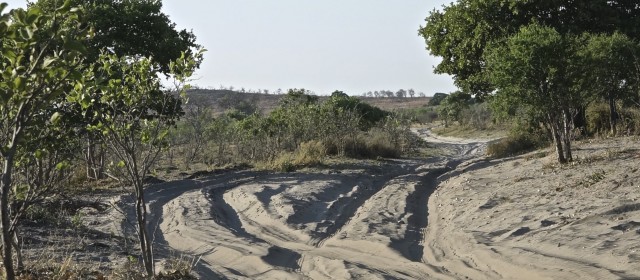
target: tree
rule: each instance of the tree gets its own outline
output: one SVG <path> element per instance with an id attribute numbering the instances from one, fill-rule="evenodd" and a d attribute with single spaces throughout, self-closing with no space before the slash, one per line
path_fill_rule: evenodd
<path id="1" fill-rule="evenodd" d="M 12 176 L 21 147 L 36 140 L 33 137 L 57 121 L 60 116 L 57 112 L 50 115 L 48 120 L 40 115 L 47 113 L 45 109 L 53 107 L 57 97 L 65 95 L 65 89 L 78 78 L 85 49 L 80 41 L 88 36 L 87 30 L 80 19 L 81 10 L 74 8 L 68 2 L 52 11 L 45 12 L 35 7 L 30 7 L 26 10 L 22 9 L 14 9 L 7 14 L 3 13 L 6 3 L 0 3 L 0 62 L 2 66 L 0 84 L 0 154 L 2 161 L 2 175 L 0 183 L 0 216 L 2 232 L 1 236 L 3 265 L 6 279 L 15 279 L 15 275 L 12 257 L 12 246 L 11 239 L 15 229 L 15 219 L 12 223 L 9 200 L 14 182 Z"/>
<path id="2" fill-rule="evenodd" d="M 572 160 L 571 143 L 572 118 L 584 99 L 573 87 L 576 76 L 581 69 L 574 67 L 575 62 L 577 42 L 573 36 L 563 36 L 553 28 L 535 24 L 524 27 L 516 34 L 508 38 L 505 44 L 496 46 L 488 49 L 486 56 L 490 81 L 498 88 L 496 100 L 522 107 L 528 115 L 538 117 L 549 131 L 553 138 L 556 147 L 557 159 L 561 164 Z"/>
<path id="3" fill-rule="evenodd" d="M 194 34 L 186 30 L 177 30 L 176 26 L 162 10 L 162 0 L 156 0 L 116 1 L 112 0 L 69 0 L 73 6 L 82 6 L 86 12 L 85 20 L 94 30 L 95 36 L 86 42 L 89 53 L 88 61 L 92 62 L 98 59 L 102 51 L 106 49 L 119 56 L 134 56 L 153 57 L 158 71 L 167 74 L 170 70 L 170 63 L 179 58 L 184 51 L 189 55 L 193 54 L 194 50 L 200 47 L 195 42 L 196 38 Z M 31 5 L 47 10 L 55 9 L 60 0 L 39 0 Z"/>
<path id="4" fill-rule="evenodd" d="M 616 105 L 616 100 L 627 100 L 636 94 L 638 86 L 637 73 L 634 62 L 640 53 L 640 45 L 625 35 L 617 32 L 611 35 L 602 34 L 596 35 L 585 35 L 583 40 L 586 41 L 585 47 L 580 49 L 579 54 L 584 71 L 580 71 L 583 75 L 577 85 L 583 90 L 590 92 L 593 97 L 606 100 L 609 106 L 609 123 L 612 135 L 617 135 L 617 121 L 619 117 L 617 112 Z"/>
<path id="5" fill-rule="evenodd" d="M 445 127 L 448 126 L 448 121 L 459 121 L 460 114 L 464 109 L 468 108 L 471 99 L 471 95 L 461 91 L 457 91 L 447 96 L 438 104 L 438 112 L 439 116 L 443 118 L 445 122 Z"/>
<path id="6" fill-rule="evenodd" d="M 100 113 L 94 115 L 94 121 L 88 126 L 89 130 L 97 131 L 119 162 L 111 166 L 114 175 L 132 186 L 136 199 L 135 205 L 138 235 L 145 270 L 150 277 L 154 274 L 153 248 L 147 225 L 147 211 L 144 193 L 144 181 L 150 169 L 156 161 L 160 153 L 167 145 L 167 137 L 169 130 L 183 113 L 180 99 L 174 93 L 163 90 L 158 76 L 160 68 L 149 58 L 131 57 L 118 57 L 114 55 L 101 55 L 93 71 L 87 73 L 85 77 L 86 81 L 93 81 L 93 85 L 84 87 L 78 85 L 69 100 L 82 106 L 84 112 L 98 112 L 95 108 L 101 108 Z M 174 77 L 177 93 L 185 94 L 185 82 L 201 59 L 202 50 L 194 58 L 183 53 L 182 58 L 170 63 L 170 74 Z"/>
<path id="7" fill-rule="evenodd" d="M 156 0 L 128 1 L 98 0 L 70 0 L 71 5 L 82 6 L 85 12 L 84 20 L 94 29 L 94 36 L 85 42 L 88 52 L 86 60 L 87 63 L 95 62 L 103 51 L 107 50 L 119 56 L 153 57 L 158 71 L 166 75 L 170 67 L 170 62 L 179 58 L 183 51 L 190 55 L 198 46 L 195 42 L 195 34 L 186 30 L 177 30 L 175 23 L 171 22 L 168 16 L 162 12 L 162 1 Z M 86 138 L 86 151 L 85 155 L 87 174 L 88 178 L 99 179 L 104 177 L 105 150 L 104 143 L 97 143 L 98 136 L 91 133 L 86 133 L 81 136 Z M 28 5 L 47 11 L 54 11 L 59 0 L 39 0 Z M 70 110 L 80 111 L 76 107 Z M 80 127 L 85 125 L 79 122 Z M 68 115 L 74 112 L 67 112 Z"/>
<path id="8" fill-rule="evenodd" d="M 384 90 L 386 91 L 383 91 L 388 98 L 393 98 L 394 96 L 394 92 L 389 90 Z"/>
<path id="9" fill-rule="evenodd" d="M 402 89 L 400 89 L 395 93 L 396 97 L 401 98 L 402 98 L 406 97 L 407 93 L 406 90 Z"/>
<path id="10" fill-rule="evenodd" d="M 415 95 L 416 94 L 414 89 L 409 89 L 408 92 L 409 95 L 412 99 Z"/>
<path id="11" fill-rule="evenodd" d="M 435 93 L 433 97 L 429 100 L 428 105 L 429 106 L 437 106 L 449 95 L 445 93 Z"/>
<path id="12" fill-rule="evenodd" d="M 556 29 L 561 34 L 579 35 L 585 32 L 596 34 L 611 34 L 617 31 L 635 39 L 640 38 L 640 7 L 636 1 L 611 1 L 593 0 L 571 1 L 530 1 L 508 0 L 460 0 L 447 6 L 442 11 L 432 10 L 426 20 L 426 25 L 419 28 L 419 33 L 425 40 L 427 48 L 432 55 L 441 57 L 442 61 L 435 68 L 434 73 L 452 75 L 457 86 L 465 91 L 480 97 L 492 92 L 496 88 L 487 75 L 487 66 L 485 52 L 487 46 L 495 44 L 504 44 L 509 36 L 519 32 L 520 28 L 534 22 Z"/>

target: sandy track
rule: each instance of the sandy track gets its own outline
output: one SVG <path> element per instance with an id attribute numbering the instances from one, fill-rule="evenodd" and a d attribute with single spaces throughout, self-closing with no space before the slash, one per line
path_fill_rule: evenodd
<path id="1" fill-rule="evenodd" d="M 508 243 L 517 228 L 486 232 L 466 225 L 476 223 L 482 218 L 470 216 L 468 202 L 475 199 L 475 193 L 449 186 L 472 173 L 502 163 L 481 158 L 486 141 L 436 137 L 427 130 L 415 130 L 417 134 L 445 152 L 443 156 L 429 159 L 411 159 L 364 163 L 342 166 L 335 170 L 286 174 L 246 171 L 234 171 L 197 180 L 187 180 L 156 185 L 146 190 L 149 203 L 151 233 L 155 232 L 156 253 L 162 257 L 176 251 L 201 257 L 197 270 L 203 279 L 229 278 L 234 279 L 488 279 L 504 278 L 529 279 L 553 278 L 558 275 L 570 277 L 628 275 L 607 270 L 591 262 L 575 260 L 558 255 L 549 255 L 539 260 L 540 256 L 559 251 L 533 244 Z M 530 257 L 540 262 L 528 263 Z M 582 268 L 587 273 L 573 273 Z"/>
<path id="2" fill-rule="evenodd" d="M 446 152 L 442 157 L 352 164 L 314 172 L 285 174 L 247 171 L 234 171 L 197 180 L 186 180 L 156 185 L 148 188 L 151 232 L 155 233 L 156 253 L 161 258 L 179 252 L 201 257 L 197 270 L 202 279 L 583 279 L 640 279 L 640 195 L 638 191 L 640 155 L 634 141 L 577 144 L 575 153 L 582 163 L 570 166 L 552 167 L 553 159 L 535 154 L 492 161 L 480 156 L 487 142 L 435 137 L 426 130 L 414 131 Z M 123 221 L 122 231 L 130 230 Z M 122 208 L 131 215 L 133 209 Z"/>
<path id="3" fill-rule="evenodd" d="M 381 163 L 371 162 L 341 167 L 337 170 L 328 170 L 306 173 L 276 174 L 263 172 L 241 171 L 215 175 L 199 180 L 186 180 L 155 185 L 147 189 L 150 217 L 150 230 L 155 235 L 156 253 L 160 256 L 166 256 L 176 251 L 201 257 L 197 270 L 203 279 L 227 278 L 234 279 L 334 279 L 358 278 L 377 279 L 456 278 L 443 267 L 426 262 L 427 203 L 438 182 L 438 177 L 474 156 L 474 152 L 483 147 L 482 143 L 470 141 L 435 141 L 427 131 L 416 131 L 449 152 L 448 156 L 423 160 L 398 160 Z M 130 231 L 130 227 L 123 222 L 121 231 Z M 125 209 L 131 216 L 132 210 Z"/>

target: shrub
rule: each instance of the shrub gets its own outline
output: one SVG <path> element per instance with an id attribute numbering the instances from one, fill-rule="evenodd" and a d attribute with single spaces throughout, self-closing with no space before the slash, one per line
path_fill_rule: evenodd
<path id="1" fill-rule="evenodd" d="M 588 106 L 586 110 L 586 114 L 587 128 L 589 133 L 596 133 L 598 134 L 605 133 L 610 130 L 609 118 L 610 114 L 608 105 L 600 102 L 601 103 L 593 103 Z"/>
<path id="2" fill-rule="evenodd" d="M 488 103 L 481 103 L 477 104 L 474 104 L 462 110 L 460 113 L 459 121 L 461 125 L 478 129 L 483 130 L 489 128 L 493 123 L 493 118 Z"/>
<path id="3" fill-rule="evenodd" d="M 520 154 L 534 150 L 544 146 L 547 142 L 543 134 L 525 133 L 513 133 L 505 138 L 501 139 L 489 144 L 486 152 L 488 156 L 498 158 L 512 156 Z"/>
<path id="4" fill-rule="evenodd" d="M 621 119 L 620 124 L 622 129 L 618 131 L 623 132 L 628 135 L 635 135 L 640 134 L 640 109 L 627 107 L 620 110 L 619 112 Z"/>
<path id="5" fill-rule="evenodd" d="M 600 101 L 599 103 L 593 103 L 588 106 L 586 110 L 587 128 L 589 133 L 606 134 L 611 131 L 610 122 L 610 112 L 609 105 Z M 617 123 L 617 131 L 628 135 L 640 133 L 640 109 L 629 107 L 623 107 L 618 104 L 617 103 L 619 119 Z"/>
<path id="6" fill-rule="evenodd" d="M 293 164 L 297 166 L 310 166 L 320 164 L 324 158 L 327 154 L 327 149 L 323 142 L 313 140 L 313 141 L 304 142 L 300 146 L 294 153 Z"/>

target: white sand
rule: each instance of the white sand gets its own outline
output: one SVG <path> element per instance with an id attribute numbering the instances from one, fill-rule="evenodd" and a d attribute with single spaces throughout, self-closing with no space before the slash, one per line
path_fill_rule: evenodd
<path id="1" fill-rule="evenodd" d="M 202 279 L 228 278 L 233 279 L 575 279 L 615 279 L 640 277 L 640 234 L 635 230 L 640 229 L 640 188 L 638 151 L 632 150 L 636 142 L 626 138 L 594 144 L 582 143 L 576 153 L 584 162 L 572 166 L 552 167 L 553 158 L 533 154 L 502 160 L 489 160 L 482 157 L 484 141 L 435 138 L 424 131 L 417 132 L 448 151 L 447 156 L 421 160 L 404 160 L 348 166 L 336 172 L 325 171 L 284 174 L 244 171 L 212 176 L 202 180 L 189 180 L 156 185 L 148 189 L 152 226 L 157 225 L 155 233 L 159 257 L 167 256 L 166 248 L 201 257 L 197 270 Z"/>

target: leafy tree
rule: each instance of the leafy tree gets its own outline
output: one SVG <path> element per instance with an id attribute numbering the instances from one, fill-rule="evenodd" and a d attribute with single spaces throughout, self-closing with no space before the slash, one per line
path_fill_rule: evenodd
<path id="1" fill-rule="evenodd" d="M 407 92 L 410 97 L 412 98 L 414 97 L 416 93 L 414 89 L 409 89 Z"/>
<path id="2" fill-rule="evenodd" d="M 584 71 L 581 71 L 582 75 L 581 79 L 577 82 L 580 89 L 592 93 L 594 97 L 606 100 L 609 106 L 609 124 L 612 135 L 618 134 L 616 130 L 618 116 L 616 105 L 616 100 L 627 100 L 636 95 L 638 87 L 638 81 L 637 70 L 634 63 L 640 52 L 640 47 L 637 42 L 623 34 L 617 32 L 611 35 L 602 34 L 598 35 L 585 35 L 585 47 L 580 49 L 579 54 Z"/>
<path id="3" fill-rule="evenodd" d="M 71 7 L 68 2 L 50 12 L 44 12 L 40 9 L 33 7 L 26 9 L 15 9 L 8 13 L 2 13 L 7 3 L 0 3 L 0 62 L 1 66 L 0 93 L 0 155 L 2 159 L 2 175 L 0 183 L 0 216 L 2 232 L 2 251 L 3 265 L 6 279 L 15 279 L 15 275 L 12 257 L 11 237 L 14 233 L 16 222 L 11 220 L 9 200 L 14 182 L 12 177 L 21 148 L 36 141 L 35 137 L 57 121 L 61 115 L 44 109 L 54 107 L 55 98 L 65 95 L 65 89 L 78 78 L 85 49 L 80 41 L 87 36 L 87 31 L 81 23 L 81 11 Z M 51 114 L 44 119 L 41 114 Z"/>
<path id="4" fill-rule="evenodd" d="M 366 103 L 355 97 L 351 97 L 341 91 L 334 91 L 329 99 L 325 103 L 329 110 L 337 114 L 337 110 L 350 111 L 356 112 L 359 120 L 358 122 L 361 130 L 368 130 L 375 124 L 385 119 L 389 114 L 379 108 Z"/>
<path id="5" fill-rule="evenodd" d="M 307 105 L 317 103 L 319 97 L 312 95 L 311 91 L 301 88 L 302 89 L 297 89 L 289 89 L 284 97 L 280 101 L 281 106 L 293 106 L 302 104 Z"/>
<path id="6" fill-rule="evenodd" d="M 144 193 L 144 180 L 162 150 L 167 147 L 167 137 L 169 128 L 175 125 L 176 120 L 183 115 L 180 99 L 173 93 L 161 89 L 158 68 L 151 59 L 134 57 L 118 57 L 114 55 L 102 55 L 93 71 L 87 73 L 85 79 L 95 82 L 91 86 L 83 87 L 79 84 L 69 100 L 82 106 L 84 112 L 98 112 L 95 107 L 101 108 L 101 113 L 94 114 L 94 120 L 88 129 L 98 132 L 103 141 L 119 161 L 111 167 L 114 175 L 132 186 L 136 199 L 135 205 L 139 240 L 145 269 L 148 275 L 154 275 L 153 248 L 147 225 L 147 211 Z M 178 60 L 170 64 L 170 71 L 176 82 L 177 92 L 184 94 L 185 83 L 200 60 L 202 52 L 198 52 L 195 58 L 185 54 Z"/>
<path id="7" fill-rule="evenodd" d="M 445 93 L 435 93 L 433 97 L 429 100 L 428 105 L 429 106 L 437 106 L 449 95 Z"/>
<path id="8" fill-rule="evenodd" d="M 96 61 L 103 50 L 107 49 L 118 56 L 132 56 L 153 57 L 158 71 L 169 74 L 171 62 L 181 57 L 181 53 L 185 52 L 190 56 L 199 46 L 195 43 L 196 37 L 192 32 L 185 30 L 177 30 L 176 26 L 162 10 L 162 0 L 154 0 L 116 1 L 112 0 L 69 0 L 70 4 L 76 6 L 82 6 L 86 12 L 85 20 L 94 30 L 95 36 L 86 42 L 89 53 L 88 61 Z M 60 0 L 39 0 L 31 4 L 44 10 L 50 10 L 55 9 Z"/>
<path id="9" fill-rule="evenodd" d="M 471 95 L 460 91 L 455 92 L 446 96 L 438 106 L 438 112 L 439 116 L 443 118 L 445 122 L 445 126 L 448 126 L 448 121 L 459 121 L 460 113 L 466 108 L 468 108 L 471 99 Z"/>
<path id="10" fill-rule="evenodd" d="M 406 97 L 407 91 L 403 89 L 400 89 L 395 93 L 396 97 L 401 98 L 402 98 Z"/>
<path id="11" fill-rule="evenodd" d="M 170 69 L 170 62 L 179 58 L 183 51 L 190 55 L 197 47 L 194 34 L 185 30 L 177 30 L 175 23 L 171 22 L 168 16 L 162 12 L 162 1 L 158 0 L 117 1 L 109 0 L 68 0 L 72 5 L 83 6 L 85 13 L 84 21 L 92 27 L 94 36 L 85 42 L 88 52 L 87 63 L 95 62 L 103 51 L 107 50 L 119 56 L 153 57 L 158 71 L 166 75 Z M 96 141 L 100 137 L 91 133 L 85 133 L 81 135 L 86 138 L 86 151 L 85 156 L 88 177 L 98 179 L 103 177 L 106 150 L 104 144 Z M 61 0 L 38 0 L 28 5 L 47 11 L 55 10 L 57 4 Z M 75 114 L 82 109 L 72 107 L 66 114 Z M 79 122 L 78 126 L 84 126 L 83 122 Z"/>
<path id="12" fill-rule="evenodd" d="M 536 24 L 532 24 L 523 28 L 516 34 L 508 38 L 504 45 L 499 45 L 488 49 L 486 57 L 488 65 L 490 81 L 497 86 L 498 92 L 495 98 L 499 102 L 515 104 L 526 110 L 528 115 L 535 116 L 542 121 L 551 134 L 555 143 L 558 161 L 563 163 L 571 160 L 571 140 L 572 118 L 584 99 L 573 87 L 578 70 L 575 66 L 576 49 L 577 45 L 575 37 L 562 35 L 554 29 Z"/>
<path id="13" fill-rule="evenodd" d="M 520 28 L 534 22 L 556 29 L 561 34 L 579 35 L 585 32 L 596 34 L 611 34 L 617 31 L 635 39 L 640 38 L 640 6 L 634 1 L 610 1 L 594 0 L 572 1 L 552 1 L 548 0 L 534 1 L 506 0 L 459 0 L 439 10 L 432 10 L 426 20 L 426 26 L 419 28 L 419 33 L 425 40 L 427 48 L 431 54 L 443 58 L 435 69 L 435 73 L 452 75 L 458 87 L 467 92 L 481 97 L 493 91 L 496 88 L 487 74 L 487 65 L 484 53 L 488 45 L 505 43 L 507 38 L 519 32 Z"/>

